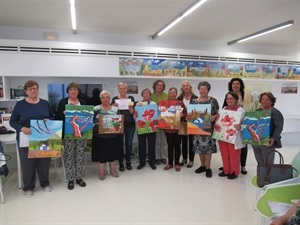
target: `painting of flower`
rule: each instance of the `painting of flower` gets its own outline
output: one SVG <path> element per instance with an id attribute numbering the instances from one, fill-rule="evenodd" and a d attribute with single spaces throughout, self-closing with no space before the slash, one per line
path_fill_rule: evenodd
<path id="1" fill-rule="evenodd" d="M 122 115 L 99 115 L 99 134 L 115 134 L 113 133 L 119 134 L 124 133 L 124 116 Z"/>
<path id="2" fill-rule="evenodd" d="M 158 127 L 158 108 L 156 104 L 148 104 L 150 105 L 146 105 L 136 106 L 135 109 L 137 114 L 136 121 L 136 125 L 138 134 L 143 134 L 156 132 Z"/>

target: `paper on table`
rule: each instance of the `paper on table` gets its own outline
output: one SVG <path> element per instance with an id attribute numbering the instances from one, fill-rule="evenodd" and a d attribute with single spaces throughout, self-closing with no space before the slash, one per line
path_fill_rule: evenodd
<path id="1" fill-rule="evenodd" d="M 288 211 L 293 205 L 294 204 L 279 202 L 267 201 L 271 211 L 272 211 L 272 213 L 279 215 L 281 215 Z"/>
<path id="2" fill-rule="evenodd" d="M 19 132 L 19 147 L 29 147 L 29 135 L 24 134 L 23 132 Z"/>

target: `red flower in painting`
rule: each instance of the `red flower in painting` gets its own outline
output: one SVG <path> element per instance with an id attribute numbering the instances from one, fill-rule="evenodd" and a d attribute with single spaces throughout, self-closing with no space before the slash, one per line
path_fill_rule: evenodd
<path id="1" fill-rule="evenodd" d="M 153 120 L 149 125 L 150 129 L 153 131 L 155 131 L 157 128 L 158 124 L 158 120 Z"/>
<path id="2" fill-rule="evenodd" d="M 156 112 L 152 109 L 148 110 L 145 110 L 145 111 L 142 116 L 146 121 L 152 118 L 153 118 L 153 117 L 155 113 Z"/>
<path id="3" fill-rule="evenodd" d="M 214 126 L 215 131 L 217 132 L 221 132 L 222 128 L 221 128 L 220 124 L 216 123 Z"/>
<path id="4" fill-rule="evenodd" d="M 234 123 L 232 122 L 235 122 L 235 118 L 233 117 L 228 116 L 230 115 L 225 115 L 221 120 L 221 124 L 224 126 L 230 126 Z"/>
<path id="5" fill-rule="evenodd" d="M 146 123 L 144 121 L 140 120 L 138 120 L 137 123 L 138 127 L 143 128 L 145 128 Z"/>

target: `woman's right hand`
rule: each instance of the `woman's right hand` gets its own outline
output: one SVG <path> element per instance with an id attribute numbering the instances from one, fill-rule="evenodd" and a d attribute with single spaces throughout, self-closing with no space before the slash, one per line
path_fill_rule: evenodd
<path id="1" fill-rule="evenodd" d="M 24 134 L 29 135 L 31 134 L 30 128 L 24 127 L 23 126 L 21 130 Z"/>

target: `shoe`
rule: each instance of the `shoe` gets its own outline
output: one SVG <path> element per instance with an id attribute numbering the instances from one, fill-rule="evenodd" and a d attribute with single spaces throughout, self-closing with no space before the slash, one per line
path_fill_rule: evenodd
<path id="1" fill-rule="evenodd" d="M 156 170 L 156 165 L 154 164 L 150 164 L 150 166 L 152 170 Z"/>
<path id="2" fill-rule="evenodd" d="M 186 164 L 187 164 L 187 159 L 183 159 L 179 164 L 181 166 L 182 166 Z"/>
<path id="3" fill-rule="evenodd" d="M 228 174 L 224 174 L 224 172 L 222 172 L 218 174 L 220 177 L 225 177 L 230 175 Z"/>
<path id="4" fill-rule="evenodd" d="M 141 170 L 144 166 L 145 165 L 140 164 L 137 166 L 137 170 Z"/>
<path id="5" fill-rule="evenodd" d="M 156 165 L 160 165 L 161 164 L 161 160 L 159 159 L 158 158 L 155 162 Z"/>
<path id="6" fill-rule="evenodd" d="M 203 172 L 207 170 L 206 169 L 204 166 L 200 166 L 199 168 L 195 170 L 195 174 L 196 172 L 198 174 Z"/>
<path id="7" fill-rule="evenodd" d="M 119 169 L 121 172 L 125 171 L 125 168 L 123 163 L 122 163 L 120 164 L 119 165 Z"/>
<path id="8" fill-rule="evenodd" d="M 212 177 L 212 173 L 211 169 L 206 169 L 206 176 L 207 178 L 211 178 Z"/>
<path id="9" fill-rule="evenodd" d="M 163 164 L 167 164 L 167 160 L 165 159 L 161 159 L 161 163 Z"/>
<path id="10" fill-rule="evenodd" d="M 111 176 L 115 177 L 116 178 L 120 177 L 119 176 L 117 172 L 113 172 L 115 173 L 111 172 Z"/>
<path id="11" fill-rule="evenodd" d="M 104 175 L 99 174 L 99 179 L 103 181 L 103 179 L 104 181 L 106 177 L 105 173 Z"/>
<path id="12" fill-rule="evenodd" d="M 74 188 L 74 181 L 69 181 L 68 184 L 68 186 L 67 186 L 69 190 L 75 189 Z"/>
<path id="13" fill-rule="evenodd" d="M 43 188 L 45 192 L 51 192 L 52 191 L 52 187 L 49 185 Z"/>
<path id="14" fill-rule="evenodd" d="M 126 169 L 128 170 L 132 170 L 132 168 L 131 163 L 126 163 Z"/>
<path id="15" fill-rule="evenodd" d="M 219 170 L 223 170 L 223 167 L 220 167 Z"/>
<path id="16" fill-rule="evenodd" d="M 180 165 L 175 165 L 175 170 L 176 172 L 180 172 L 181 168 L 180 169 Z"/>
<path id="17" fill-rule="evenodd" d="M 28 191 L 24 191 L 24 196 L 27 198 L 31 198 L 33 195 L 33 191 L 31 190 L 26 190 Z"/>
<path id="18" fill-rule="evenodd" d="M 81 179 L 76 179 L 76 184 L 77 184 L 82 187 L 85 187 L 86 185 L 86 183 Z"/>
<path id="19" fill-rule="evenodd" d="M 231 179 L 236 179 L 238 176 L 233 172 L 232 174 L 228 175 L 228 177 L 226 178 L 233 180 Z"/>
<path id="20" fill-rule="evenodd" d="M 244 176 L 245 175 L 247 174 L 247 170 L 243 167 L 241 168 L 241 172 Z"/>
<path id="21" fill-rule="evenodd" d="M 164 170 L 168 170 L 174 167 L 173 166 L 172 164 L 167 164 L 164 168 Z"/>
<path id="22" fill-rule="evenodd" d="M 192 168 L 193 166 L 193 161 L 190 161 L 187 166 L 187 168 Z"/>

